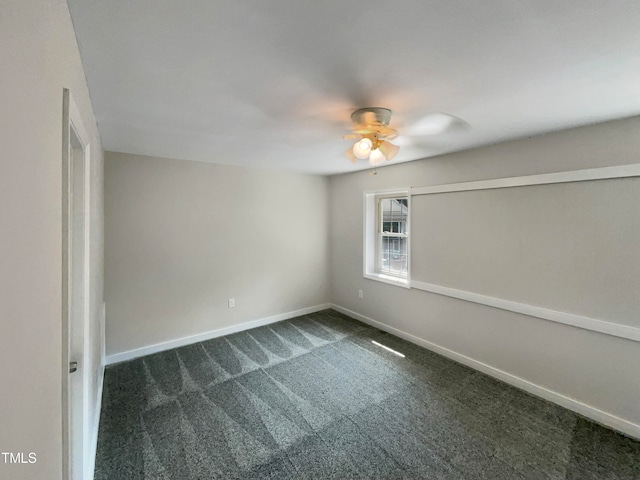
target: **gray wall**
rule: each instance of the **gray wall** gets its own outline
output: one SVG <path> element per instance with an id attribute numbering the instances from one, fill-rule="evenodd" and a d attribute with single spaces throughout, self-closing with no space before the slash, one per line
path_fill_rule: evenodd
<path id="1" fill-rule="evenodd" d="M 631 423 L 640 425 L 639 342 L 620 338 L 418 290 L 409 290 L 362 278 L 363 238 L 363 191 L 408 186 L 423 186 L 637 163 L 640 146 L 640 116 L 628 119 L 551 134 L 379 169 L 376 177 L 360 172 L 331 177 L 331 293 L 332 303 L 431 343 Z M 640 241 L 638 179 L 628 179 L 474 192 L 452 193 L 414 197 L 412 253 L 413 279 L 571 313 L 638 327 L 638 292 L 640 288 L 637 247 Z M 364 289 L 364 299 L 358 299 L 358 288 Z"/>
<path id="2" fill-rule="evenodd" d="M 412 232 L 412 280 L 448 287 L 620 324 L 640 327 L 640 257 L 636 247 L 640 242 L 640 177 L 436 194 L 414 196 L 412 202 L 414 225 Z"/>
<path id="3" fill-rule="evenodd" d="M 0 460 L 0 478 L 23 479 L 60 479 L 62 475 L 61 365 L 62 191 L 62 96 L 64 87 L 69 88 L 91 138 L 91 276 L 90 361 L 89 420 L 94 418 L 100 370 L 100 322 L 102 307 L 103 247 L 102 150 L 70 16 L 65 0 L 35 0 L 27 2 L 1 1 L 0 6 L 0 94 L 0 131 L 2 150 L 0 166 L 0 290 L 0 445 L 2 452 L 36 452 L 37 463 L 29 465 L 9 465 Z"/>
<path id="4" fill-rule="evenodd" d="M 105 294 L 108 308 L 106 332 L 108 355 L 195 335 L 328 302 L 328 179 L 323 177 L 106 152 L 105 161 L 105 185 L 106 251 Z M 231 309 L 226 306 L 228 298 L 236 298 L 236 307 Z"/>

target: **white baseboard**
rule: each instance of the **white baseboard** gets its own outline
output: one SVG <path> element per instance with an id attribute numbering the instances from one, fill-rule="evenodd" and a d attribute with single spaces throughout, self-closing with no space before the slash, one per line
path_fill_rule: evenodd
<path id="1" fill-rule="evenodd" d="M 303 315 L 331 308 L 331 304 L 327 303 L 276 315 L 246 322 L 190 336 L 164 342 L 110 355 L 106 357 L 106 364 L 108 365 L 130 360 L 162 351 L 168 350 L 226 335 L 262 326 Z"/>
<path id="2" fill-rule="evenodd" d="M 331 308 L 357 320 L 393 334 L 410 342 L 442 355 L 532 394 L 559 405 L 634 438 L 640 439 L 640 425 L 631 422 L 566 396 L 484 363 L 395 328 L 340 306 L 332 303 Z"/>

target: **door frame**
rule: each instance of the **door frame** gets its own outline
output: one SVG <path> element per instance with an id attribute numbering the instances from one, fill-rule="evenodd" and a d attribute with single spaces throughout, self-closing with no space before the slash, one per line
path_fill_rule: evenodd
<path id="1" fill-rule="evenodd" d="M 73 203 L 72 191 L 73 185 L 73 162 L 71 137 L 72 131 L 83 149 L 83 207 L 84 211 L 83 228 L 83 270 L 82 274 L 83 302 L 82 307 L 83 329 L 83 347 L 82 358 L 78 359 L 79 366 L 78 374 L 82 375 L 82 406 L 81 404 L 83 437 L 81 447 L 83 478 L 87 469 L 88 441 L 88 417 L 89 359 L 89 337 L 88 333 L 90 324 L 90 205 L 90 138 L 69 89 L 63 88 L 62 126 L 62 326 L 62 372 L 62 472 L 64 480 L 71 480 L 72 450 L 70 407 L 69 355 L 70 341 L 69 330 L 72 316 L 72 273 Z"/>

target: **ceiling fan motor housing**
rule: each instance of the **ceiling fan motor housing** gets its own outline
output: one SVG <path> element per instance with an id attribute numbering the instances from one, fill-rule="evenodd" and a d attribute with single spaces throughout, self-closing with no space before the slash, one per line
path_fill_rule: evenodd
<path id="1" fill-rule="evenodd" d="M 389 125 L 391 118 L 392 111 L 388 109 L 379 107 L 368 107 L 366 108 L 362 108 L 357 110 L 352 113 L 351 118 L 354 125 L 359 126 L 368 126 L 377 124 L 387 126 Z"/>

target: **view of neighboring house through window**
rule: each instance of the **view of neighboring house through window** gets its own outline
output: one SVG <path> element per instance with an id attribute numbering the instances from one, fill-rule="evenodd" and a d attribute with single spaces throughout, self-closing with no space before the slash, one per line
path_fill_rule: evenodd
<path id="1" fill-rule="evenodd" d="M 407 278 L 408 256 L 408 197 L 393 197 L 379 197 L 377 206 L 378 228 L 377 251 L 376 255 L 377 265 L 377 271 L 380 273 Z"/>

